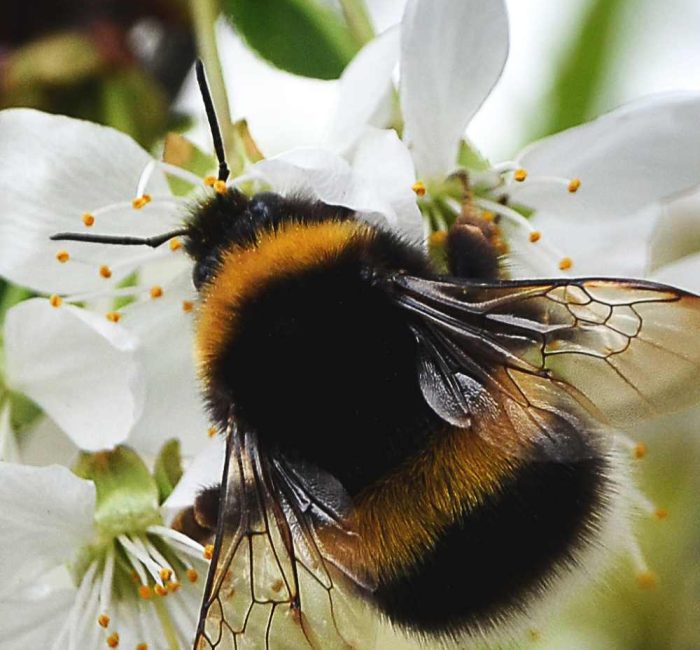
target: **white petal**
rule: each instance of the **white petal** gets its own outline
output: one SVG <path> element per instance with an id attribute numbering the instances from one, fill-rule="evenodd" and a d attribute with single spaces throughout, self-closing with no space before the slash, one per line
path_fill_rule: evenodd
<path id="1" fill-rule="evenodd" d="M 135 196 L 140 175 L 151 157 L 129 137 L 115 130 L 87 122 L 25 109 L 10 109 L 0 113 L 0 273 L 14 282 L 41 291 L 61 293 L 82 291 L 115 283 L 127 274 L 138 261 L 159 256 L 160 252 L 130 247 L 110 246 L 69 242 L 51 242 L 48 237 L 62 231 L 87 231 L 81 220 L 83 214 L 115 202 L 130 202 Z M 129 206 L 113 213 L 97 216 L 91 232 L 136 235 L 158 234 L 171 227 L 179 218 L 172 204 L 160 205 L 154 202 L 136 211 Z M 154 196 L 171 195 L 161 172 L 155 172 L 146 190 Z M 102 263 L 113 267 L 113 277 L 107 281 L 99 275 L 98 268 Z M 54 257 L 62 249 L 70 252 L 74 260 L 60 265 Z"/>
<path id="2" fill-rule="evenodd" d="M 700 253 L 687 256 L 659 268 L 652 274 L 651 279 L 662 283 L 671 285 L 700 295 Z"/>
<path id="3" fill-rule="evenodd" d="M 645 209 L 630 215 L 624 220 L 611 220 L 604 222 L 596 220 L 581 220 L 575 221 L 550 212 L 536 213 L 530 220 L 533 227 L 541 231 L 541 240 L 536 244 L 546 243 L 558 249 L 563 255 L 571 258 L 574 263 L 569 274 L 579 276 L 586 275 L 628 277 L 642 277 L 646 275 L 649 264 L 650 238 L 661 210 L 657 204 L 652 204 Z"/>
<path id="4" fill-rule="evenodd" d="M 56 466 L 38 468 L 0 462 L 0 592 L 9 593 L 21 583 L 28 583 L 57 565 L 70 561 L 79 548 L 93 541 L 93 518 L 96 496 L 94 484 L 77 477 L 64 467 Z"/>
<path id="5" fill-rule="evenodd" d="M 0 624 L 2 631 L 0 638 L 0 650 L 51 649 L 70 611 L 75 595 L 75 589 L 51 589 L 33 597 L 20 597 L 14 594 L 0 598 Z"/>
<path id="6" fill-rule="evenodd" d="M 412 188 L 415 178 L 415 174 L 411 157 L 406 147 L 399 139 L 395 131 L 391 130 L 368 129 L 358 144 L 352 160 L 352 167 L 357 175 L 392 207 L 396 218 L 390 225 L 413 243 L 422 242 L 424 233 L 424 222 L 416 201 L 416 196 Z"/>
<path id="7" fill-rule="evenodd" d="M 506 9 L 503 0 L 409 0 L 402 23 L 401 62 L 401 104 L 405 121 L 406 139 L 413 153 L 419 177 L 442 177 L 454 168 L 459 142 L 471 117 L 475 114 L 500 76 L 508 52 L 508 25 Z"/>
<path id="8" fill-rule="evenodd" d="M 56 464 L 71 468 L 76 460 L 80 450 L 56 423 L 48 417 L 40 417 L 38 422 L 27 430 L 22 432 L 19 441 L 19 457 L 23 464 L 41 466 Z"/>
<path id="9" fill-rule="evenodd" d="M 186 469 L 182 477 L 171 494 L 162 506 L 164 511 L 167 524 L 182 509 L 192 506 L 195 498 L 203 488 L 219 484 L 221 480 L 225 455 L 225 440 L 222 435 L 218 435 L 208 441 L 205 446 Z"/>
<path id="10" fill-rule="evenodd" d="M 69 305 L 54 308 L 45 299 L 32 299 L 13 307 L 8 313 L 5 325 L 6 367 L 8 380 L 12 388 L 26 394 L 44 409 L 79 447 L 88 450 L 110 448 L 126 439 L 131 428 L 140 415 L 143 404 L 143 389 L 140 367 L 135 355 L 136 339 L 121 326 L 110 322 L 103 316 Z"/>
<path id="11" fill-rule="evenodd" d="M 665 206 L 663 213 L 659 220 L 651 241 L 651 258 L 650 267 L 654 269 L 672 262 L 686 256 L 700 251 L 700 192 L 694 192 Z"/>
<path id="12" fill-rule="evenodd" d="M 648 204 L 666 198 L 697 185 L 700 177 L 700 93 L 679 93 L 656 96 L 635 102 L 582 126 L 573 128 L 531 145 L 520 156 L 520 164 L 528 170 L 530 179 L 512 189 L 513 200 L 572 219 L 583 218 L 601 220 L 623 219 Z M 548 187 L 536 184 L 537 175 L 581 178 L 582 184 L 576 195 L 567 196 L 566 188 Z"/>
<path id="13" fill-rule="evenodd" d="M 295 195 L 319 200 L 327 204 L 342 206 L 364 213 L 374 213 L 384 218 L 390 223 L 396 223 L 396 214 L 386 198 L 377 195 L 364 179 L 354 172 L 349 163 L 341 157 L 326 149 L 299 148 L 269 159 L 264 160 L 251 167 L 247 175 L 237 178 L 238 183 L 251 179 L 256 179 L 270 185 L 273 190 L 283 195 Z"/>
<path id="14" fill-rule="evenodd" d="M 0 410 L 0 461 L 4 461 L 19 462 L 19 451 L 17 441 L 11 423 L 10 402 L 6 401 L 2 406 Z"/>
<path id="15" fill-rule="evenodd" d="M 124 309 L 123 325 L 139 339 L 138 357 L 141 361 L 144 371 L 146 395 L 142 414 L 129 435 L 129 445 L 143 453 L 155 455 L 166 440 L 175 437 L 181 441 L 183 454 L 191 456 L 200 450 L 207 440 L 208 420 L 204 412 L 200 386 L 196 376 L 193 359 L 193 328 L 195 313 L 183 311 L 183 300 L 195 302 L 196 298 L 191 281 L 191 273 L 189 269 L 168 285 L 164 286 L 163 296 L 157 299 L 134 304 Z"/>
<path id="16" fill-rule="evenodd" d="M 393 97 L 392 73 L 398 62 L 400 33 L 398 27 L 393 27 L 371 41 L 360 51 L 346 68 L 340 78 L 340 89 L 337 108 L 327 142 L 331 147 L 340 151 L 345 151 L 353 145 L 367 125 L 387 126 L 378 122 L 377 118 L 384 110 L 387 104 L 391 105 Z"/>

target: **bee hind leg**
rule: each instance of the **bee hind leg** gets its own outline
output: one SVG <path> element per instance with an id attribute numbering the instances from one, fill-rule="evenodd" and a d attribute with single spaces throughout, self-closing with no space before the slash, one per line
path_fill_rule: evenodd
<path id="1" fill-rule="evenodd" d="M 202 489 L 195 499 L 193 505 L 180 511 L 172 522 L 171 527 L 202 544 L 211 543 L 217 528 L 220 497 L 220 484 Z"/>

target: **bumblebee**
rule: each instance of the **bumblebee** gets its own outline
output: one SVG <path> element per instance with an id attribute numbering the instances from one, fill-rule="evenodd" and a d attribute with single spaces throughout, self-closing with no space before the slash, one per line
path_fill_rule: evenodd
<path id="1" fill-rule="evenodd" d="M 438 274 L 423 248 L 344 209 L 304 198 L 262 193 L 250 198 L 230 187 L 198 204 L 183 229 L 149 240 L 64 234 L 55 237 L 157 246 L 176 235 L 184 237 L 200 299 L 196 339 L 204 396 L 213 420 L 226 435 L 227 453 L 221 485 L 204 491 L 179 522 L 194 535 L 215 540 L 195 644 L 196 649 L 371 648 L 378 617 L 417 639 L 453 643 L 495 634 L 521 622 L 595 554 L 624 507 L 612 431 L 636 420 L 695 401 L 700 383 L 700 298 L 682 291 L 650 282 L 602 279 L 504 280 L 490 228 L 465 213 L 446 235 L 449 274 Z M 229 176 L 209 100 L 208 105 L 223 182 Z"/>

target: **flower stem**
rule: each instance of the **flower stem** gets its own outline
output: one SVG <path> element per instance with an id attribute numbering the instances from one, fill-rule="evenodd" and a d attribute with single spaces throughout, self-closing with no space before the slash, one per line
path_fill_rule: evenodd
<path id="1" fill-rule="evenodd" d="M 241 174 L 243 167 L 243 160 L 241 156 L 242 147 L 231 121 L 231 113 L 217 48 L 215 24 L 220 12 L 219 0 L 191 0 L 190 5 L 198 48 L 201 58 L 207 73 L 207 77 L 214 105 L 220 125 L 222 136 L 227 157 L 231 158 L 228 162 L 233 177 Z"/>
<path id="2" fill-rule="evenodd" d="M 347 24 L 354 38 L 359 45 L 364 45 L 374 38 L 375 34 L 369 13 L 365 4 L 364 0 L 340 0 L 340 4 Z"/>

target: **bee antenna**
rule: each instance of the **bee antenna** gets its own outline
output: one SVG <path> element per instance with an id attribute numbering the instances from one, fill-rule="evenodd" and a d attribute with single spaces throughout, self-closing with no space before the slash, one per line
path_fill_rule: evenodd
<path id="1" fill-rule="evenodd" d="M 215 109 L 206 77 L 204 66 L 201 59 L 197 59 L 195 66 L 196 76 L 200 91 L 204 104 L 210 129 L 217 158 L 219 163 L 218 180 L 222 181 L 226 181 L 230 173 L 226 162 L 223 141 L 220 128 Z"/>
<path id="2" fill-rule="evenodd" d="M 136 245 L 144 245 L 152 248 L 156 248 L 174 237 L 188 234 L 188 229 L 180 229 L 147 238 L 142 238 L 126 236 L 92 235 L 81 233 L 57 233 L 49 238 L 53 241 L 72 241 L 96 243 L 131 246 Z"/>

